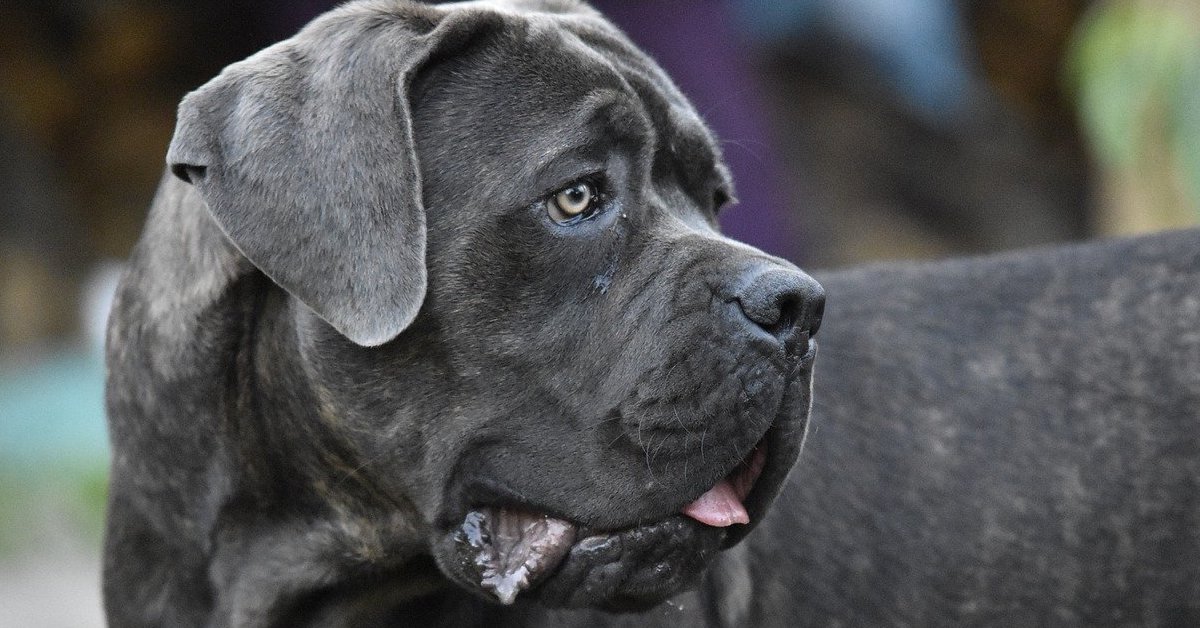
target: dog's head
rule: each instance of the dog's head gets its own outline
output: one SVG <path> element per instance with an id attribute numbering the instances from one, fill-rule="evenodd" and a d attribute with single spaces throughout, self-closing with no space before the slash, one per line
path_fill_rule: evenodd
<path id="1" fill-rule="evenodd" d="M 383 1 L 350 4 L 316 20 L 297 36 L 232 67 L 185 99 L 168 159 L 174 174 L 194 185 L 230 242 L 289 295 L 278 308 L 319 408 L 286 421 L 319 421 L 340 452 L 339 464 L 307 469 L 303 481 L 337 487 L 348 473 L 373 487 L 366 498 L 411 508 L 426 547 L 446 576 L 466 588 L 507 603 L 522 589 L 552 604 L 633 608 L 655 603 L 691 583 L 718 549 L 735 543 L 763 516 L 799 452 L 807 420 L 814 344 L 824 299 L 818 284 L 789 264 L 718 235 L 715 215 L 734 194 L 716 143 L 695 112 L 659 68 L 599 15 L 575 1 L 510 1 L 431 6 Z"/>

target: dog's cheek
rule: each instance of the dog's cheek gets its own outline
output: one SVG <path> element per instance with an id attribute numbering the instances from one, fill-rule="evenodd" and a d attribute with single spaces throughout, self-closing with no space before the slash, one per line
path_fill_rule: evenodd
<path id="1" fill-rule="evenodd" d="M 656 437 L 681 436 L 675 450 L 698 447 L 701 434 L 713 437 L 710 446 L 733 440 L 734 448 L 743 449 L 754 443 L 739 442 L 745 438 L 757 439 L 775 417 L 790 368 L 782 353 L 747 336 L 728 314 L 728 304 L 715 300 L 705 284 L 694 282 L 687 286 L 661 286 L 649 298 L 641 300 L 638 323 L 614 330 L 610 337 L 598 342 L 582 356 L 607 355 L 620 350 L 598 386 L 601 397 L 596 401 L 600 407 L 614 408 L 627 429 L 656 433 Z"/>
<path id="2" fill-rule="evenodd" d="M 458 420 L 455 408 L 463 408 L 454 395 L 460 388 L 446 379 L 446 353 L 438 331 L 422 317 L 397 341 L 380 347 L 366 348 L 352 343 L 301 305 L 293 312 L 303 372 L 315 393 L 315 407 L 310 409 L 315 426 L 339 442 L 349 458 L 328 471 L 335 485 L 344 487 L 352 480 L 383 491 L 387 499 L 414 505 L 426 519 L 441 505 L 438 489 L 444 482 L 444 461 L 430 452 L 452 453 L 458 445 L 447 432 L 437 429 L 438 422 Z"/>
<path id="3" fill-rule="evenodd" d="M 702 337 L 693 342 L 694 346 L 678 353 L 665 363 L 644 374 L 631 393 L 619 406 L 622 426 L 630 436 L 663 441 L 665 460 L 681 459 L 698 454 L 707 445 L 707 453 L 718 460 L 747 450 L 758 440 L 774 420 L 784 394 L 786 382 L 779 366 L 752 354 L 731 350 L 721 338 Z"/>

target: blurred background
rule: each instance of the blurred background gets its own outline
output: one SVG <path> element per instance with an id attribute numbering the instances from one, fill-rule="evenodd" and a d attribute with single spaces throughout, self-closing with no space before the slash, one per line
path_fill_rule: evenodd
<path id="1" fill-rule="evenodd" d="M 1200 220 L 1200 1 L 1184 0 L 599 0 L 595 3 L 665 66 L 716 131 L 736 177 L 740 203 L 722 216 L 728 233 L 811 268 L 904 258 L 932 258 L 1191 225 Z M 178 100 L 228 64 L 290 34 L 333 3 L 327 0 L 240 0 L 204 3 L 180 0 L 12 0 L 0 4 L 0 627 L 99 626 L 98 558 L 107 464 L 101 347 L 107 305 L 124 258 L 135 241 L 161 170 Z"/>

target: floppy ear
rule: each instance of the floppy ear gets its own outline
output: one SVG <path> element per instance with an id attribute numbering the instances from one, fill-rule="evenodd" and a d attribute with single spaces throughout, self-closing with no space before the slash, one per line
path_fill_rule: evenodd
<path id="1" fill-rule="evenodd" d="M 230 67 L 182 101 L 167 160 L 173 174 L 195 185 L 222 231 L 254 265 L 352 341 L 368 347 L 389 341 L 411 324 L 423 302 L 427 283 L 425 263 L 426 224 L 407 93 L 414 74 L 440 41 L 464 38 L 464 25 L 439 24 L 442 13 L 418 5 L 401 14 L 370 11 L 360 6 L 338 9 L 316 20 L 297 35 Z"/>

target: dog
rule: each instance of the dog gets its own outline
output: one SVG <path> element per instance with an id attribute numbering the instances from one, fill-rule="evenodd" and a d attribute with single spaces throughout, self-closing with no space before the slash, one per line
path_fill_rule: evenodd
<path id="1" fill-rule="evenodd" d="M 745 626 L 1036 623 L 1189 624 L 1197 618 L 1197 411 L 1200 365 L 1200 232 L 1191 232 L 983 259 L 868 269 L 810 277 L 789 264 L 719 236 L 714 218 L 734 192 L 712 136 L 662 71 L 586 5 L 565 0 L 473 2 L 435 6 L 378 0 L 348 4 L 314 21 L 296 36 L 230 68 L 183 100 L 162 183 L 109 319 L 107 398 L 114 451 L 104 563 L 105 608 L 111 625 L 310 626 Z M 823 364 L 813 378 L 818 330 Z M 826 323 L 822 285 L 833 295 Z"/>
<path id="2" fill-rule="evenodd" d="M 814 405 L 805 449 L 776 503 L 752 535 L 713 563 L 699 592 L 675 598 L 679 609 L 659 608 L 651 625 L 769 626 L 1200 626 L 1200 297 L 1200 230 L 1190 230 L 959 260 L 890 264 L 815 275 L 830 296 L 814 387 Z"/>
<path id="3" fill-rule="evenodd" d="M 715 217 L 735 193 L 712 134 L 661 70 L 597 13 L 579 2 L 506 0 L 432 6 L 395 0 L 366 0 L 332 10 L 291 38 L 228 68 L 182 101 L 160 188 L 115 300 L 107 340 L 107 401 L 113 456 L 104 566 L 104 599 L 110 625 L 256 626 L 432 624 L 440 600 L 472 595 L 489 603 L 643 610 L 695 584 L 718 550 L 734 545 L 760 521 L 800 451 L 809 413 L 811 376 L 825 296 L 818 283 L 789 263 L 719 235 Z"/>
<path id="4" fill-rule="evenodd" d="M 638 615 L 613 616 L 598 612 L 526 606 L 496 612 L 480 602 L 446 607 L 444 625 L 721 627 L 1070 625 L 1189 626 L 1200 624 L 1200 372 L 1200 230 L 1192 230 L 959 260 L 884 265 L 815 275 L 830 296 L 814 387 L 814 405 L 804 452 L 770 511 L 745 541 L 715 557 L 698 587 Z"/>

